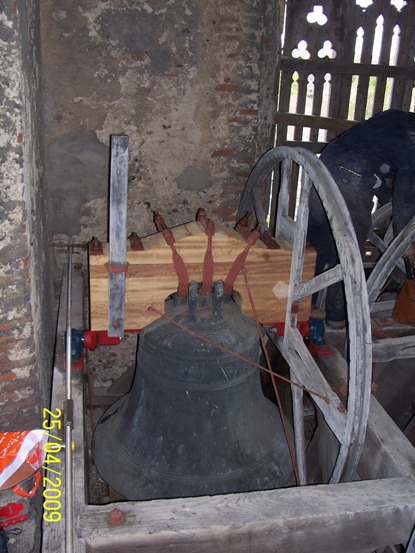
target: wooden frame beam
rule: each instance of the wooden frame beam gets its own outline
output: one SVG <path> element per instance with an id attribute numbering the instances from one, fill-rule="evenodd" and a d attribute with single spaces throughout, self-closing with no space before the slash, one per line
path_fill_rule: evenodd
<path id="1" fill-rule="evenodd" d="M 74 421 L 73 437 L 75 444 L 74 459 L 74 553 L 126 553 L 139 551 L 143 553 L 215 553 L 223 550 L 232 553 L 269 553 L 279 551 L 306 551 L 312 553 L 339 551 L 343 553 L 372 553 L 380 547 L 408 542 L 415 522 L 415 451 L 378 403 L 372 398 L 367 438 L 359 470 L 360 476 L 375 479 L 331 485 L 308 486 L 266 491 L 205 497 L 135 502 L 121 502 L 104 505 L 89 505 L 87 498 L 87 467 L 85 445 L 84 376 L 78 371 L 73 377 Z M 44 523 L 42 553 L 64 553 L 65 539 L 64 512 L 62 520 L 56 523 Z M 58 340 L 59 346 L 55 360 L 52 408 L 62 407 L 64 399 L 64 363 L 63 340 Z M 82 278 L 74 278 L 74 298 L 82 291 Z M 61 324 L 58 328 L 58 339 L 63 331 Z M 76 316 L 72 315 L 73 324 L 76 329 Z M 80 326 L 82 321 L 81 313 L 77 313 Z M 60 314 L 60 320 L 65 320 L 65 314 Z"/>
<path id="2" fill-rule="evenodd" d="M 109 522 L 114 505 L 95 507 L 84 507 L 78 515 L 78 530 L 87 552 L 111 553 L 115 551 L 149 553 L 172 553 L 248 552 L 274 553 L 278 551 L 306 551 L 310 553 L 319 553 L 323 551 L 360 552 L 372 552 L 383 545 L 405 543 L 409 540 L 414 522 L 413 515 L 415 507 L 415 483 L 410 477 L 394 479 L 356 482 L 342 484 L 304 487 L 212 497 L 120 503 L 116 506 L 121 512 L 125 522 L 116 526 Z"/>

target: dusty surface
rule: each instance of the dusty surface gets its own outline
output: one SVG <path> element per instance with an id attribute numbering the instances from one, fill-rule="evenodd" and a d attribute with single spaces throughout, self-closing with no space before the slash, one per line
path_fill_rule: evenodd
<path id="1" fill-rule="evenodd" d="M 65 243 L 71 234 L 78 243 L 96 236 L 105 242 L 107 235 L 107 214 L 104 208 L 108 193 L 108 162 L 110 135 L 124 133 L 129 136 L 129 178 L 128 231 L 144 235 L 154 232 L 152 217 L 155 210 L 162 212 L 168 225 L 173 226 L 191 220 L 199 207 L 205 207 L 210 216 L 232 223 L 243 187 L 257 157 L 270 147 L 274 93 L 277 33 L 272 32 L 278 16 L 260 0 L 233 3 L 195 0 L 161 2 L 157 0 L 133 2 L 126 0 L 108 1 L 82 0 L 70 6 L 65 0 L 50 0 L 41 3 L 42 75 L 45 102 L 44 119 L 46 160 L 45 175 L 49 197 L 50 224 L 54 241 Z M 258 117 L 266 118 L 260 132 Z M 265 54 L 269 63 L 263 64 Z"/>

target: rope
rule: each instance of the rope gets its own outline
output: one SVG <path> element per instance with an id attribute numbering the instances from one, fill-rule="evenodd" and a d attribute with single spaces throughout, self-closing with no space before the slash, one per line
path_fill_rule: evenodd
<path id="1" fill-rule="evenodd" d="M 283 428 L 287 444 L 296 482 L 299 486 L 300 481 L 296 464 L 294 451 L 292 445 L 288 431 L 286 420 L 283 410 L 279 393 L 277 388 L 276 379 L 271 368 L 271 363 L 264 339 L 262 333 L 255 306 L 251 292 L 245 268 L 243 268 L 242 272 L 252 311 L 254 319 L 256 323 L 261 346 L 266 360 L 267 367 L 271 372 L 271 380 L 280 414 Z"/>
<path id="2" fill-rule="evenodd" d="M 209 294 L 212 292 L 213 280 L 213 269 L 214 267 L 212 249 L 212 239 L 214 232 L 214 224 L 212 220 L 208 219 L 206 222 L 206 226 L 205 230 L 207 237 L 207 245 L 204 259 L 203 264 L 203 280 L 201 289 L 200 294 Z"/>
<path id="3" fill-rule="evenodd" d="M 178 279 L 178 296 L 188 296 L 188 291 L 189 279 L 187 270 L 183 259 L 177 250 L 174 244 L 175 243 L 175 239 L 171 230 L 167 228 L 161 215 L 157 211 L 154 214 L 154 221 L 158 230 L 161 231 L 166 243 L 170 246 L 172 253 L 172 260 Z"/>
<path id="4" fill-rule="evenodd" d="M 255 228 L 249 235 L 247 239 L 247 244 L 240 254 L 236 258 L 230 268 L 228 274 L 225 279 L 224 284 L 224 294 L 227 295 L 231 293 L 233 288 L 234 283 L 236 278 L 243 268 L 250 249 L 255 243 L 260 236 L 260 232 L 258 228 Z"/>
<path id="5" fill-rule="evenodd" d="M 225 352 L 246 363 L 256 367 L 272 375 L 276 378 L 294 386 L 296 386 L 308 393 L 316 396 L 323 400 L 328 404 L 330 403 L 329 398 L 302 385 L 274 372 L 273 370 L 247 359 L 242 356 L 199 334 L 182 325 L 153 306 L 149 306 L 146 310 L 154 312 L 182 330 L 199 339 Z"/>

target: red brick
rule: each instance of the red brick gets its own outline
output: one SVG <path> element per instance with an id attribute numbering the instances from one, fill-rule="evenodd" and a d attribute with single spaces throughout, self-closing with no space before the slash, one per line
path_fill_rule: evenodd
<path id="1" fill-rule="evenodd" d="M 26 408 L 31 408 L 32 412 L 37 413 L 38 411 L 37 398 L 33 395 L 8 404 L 2 406 L 2 412 L 15 412 L 17 413 Z M 36 425 L 34 423 L 33 427 Z"/>
<path id="2" fill-rule="evenodd" d="M 6 393 L 3 392 L 1 395 L 0 404 L 1 408 L 0 411 L 3 411 L 4 406 L 9 404 L 16 399 L 18 399 L 18 395 L 17 395 L 16 391 L 10 391 Z"/>
<path id="3" fill-rule="evenodd" d="M 13 350 L 17 349 L 16 345 L 19 345 L 17 347 L 26 347 L 31 345 L 32 341 L 32 337 L 29 337 L 24 340 L 16 340 L 16 337 L 12 340 L 5 341 L 0 344 L 0 352 L 1 358 L 7 357 L 7 354 L 10 350 L 11 349 L 10 344 L 13 343 Z M 6 353 L 6 355 L 1 355 L 5 353 Z"/>
<path id="4" fill-rule="evenodd" d="M 242 164 L 250 166 L 248 167 L 253 167 L 255 163 L 255 158 L 253 157 L 247 157 L 243 158 L 239 158 L 238 161 Z"/>
<path id="5" fill-rule="evenodd" d="M 7 344 L 14 343 L 15 343 L 16 339 L 16 338 L 13 334 L 12 329 L 8 329 L 10 330 L 7 332 L 2 332 L 0 335 L 0 344 L 9 343 Z"/>
<path id="6" fill-rule="evenodd" d="M 239 153 L 238 150 L 234 149 L 221 149 L 223 150 L 218 150 L 214 151 L 211 155 L 212 158 L 223 157 L 235 157 Z"/>
<path id="7" fill-rule="evenodd" d="M 239 20 L 238 19 L 236 16 L 232 15 L 233 16 L 224 16 L 220 17 L 220 23 L 238 23 Z"/>
<path id="8" fill-rule="evenodd" d="M 215 215 L 221 217 L 224 221 L 225 219 L 226 218 L 233 218 L 234 222 L 235 221 L 236 213 L 235 209 L 222 207 L 223 208 L 217 208 L 213 211 Z"/>
<path id="9" fill-rule="evenodd" d="M 0 255 L 0 260 L 4 263 L 8 261 L 13 262 L 19 262 L 28 255 L 28 251 L 26 242 L 16 240 L 10 245 L 2 248 Z M 26 229 L 24 222 L 21 221 L 17 224 L 16 222 L 16 232 L 24 233 Z M 17 209 L 24 211 L 25 204 L 22 202 L 13 202 Z"/>
<path id="10" fill-rule="evenodd" d="M 27 430 L 31 430 L 37 428 L 41 428 L 42 422 L 41 416 L 38 411 L 38 407 L 30 408 L 27 407 L 22 409 L 22 413 L 14 412 L 12 416 L 9 415 L 9 420 L 7 422 L 8 425 L 6 430 L 10 431 Z"/>
<path id="11" fill-rule="evenodd" d="M 2 305 L 3 312 L 7 313 L 15 311 L 19 313 L 19 316 L 21 316 L 28 313 L 30 309 L 30 295 L 29 290 L 22 287 L 18 287 L 18 290 L 13 290 L 9 291 L 6 289 L 4 289 L 4 299 Z"/>
<path id="12" fill-rule="evenodd" d="M 11 380 L 15 379 L 16 377 L 15 373 L 9 372 L 4 372 L 6 373 L 0 374 L 0 383 Z"/>
<path id="13" fill-rule="evenodd" d="M 247 109 L 242 109 L 239 111 L 240 115 L 251 116 L 257 116 L 258 114 L 258 109 L 251 109 L 245 108 Z"/>
<path id="14" fill-rule="evenodd" d="M 33 377 L 28 377 L 24 378 L 17 378 L 8 381 L 2 384 L 1 389 L 2 394 L 8 394 L 6 395 L 13 394 L 18 396 L 21 391 L 29 389 L 34 392 L 36 388 L 37 384 L 37 380 Z"/>
<path id="15" fill-rule="evenodd" d="M 25 367 L 33 365 L 35 362 L 35 355 L 33 354 L 23 359 L 20 359 L 12 361 L 5 359 L 2 355 L 1 364 L 2 366 L 9 370 L 13 370 L 13 369 Z M 33 348 L 31 349 L 34 349 L 34 345 Z"/>
<path id="16" fill-rule="evenodd" d="M 15 275 L 9 275 L 5 276 L 0 276 L 0 286 L 2 287 L 9 286 L 14 284 L 16 279 Z"/>
<path id="17" fill-rule="evenodd" d="M 241 122 L 241 118 L 239 117 L 231 117 L 233 118 L 229 118 L 228 121 L 230 123 L 239 123 Z"/>
<path id="18" fill-rule="evenodd" d="M 236 92 L 241 90 L 241 87 L 239 86 L 240 85 L 223 83 L 218 85 L 215 88 L 216 91 L 223 92 Z"/>
<path id="19" fill-rule="evenodd" d="M 240 185 L 242 184 L 229 183 L 224 185 L 224 189 L 226 189 L 226 193 L 228 194 L 231 193 L 236 195 L 237 194 L 241 194 L 243 189 L 244 184 Z"/>
<path id="20" fill-rule="evenodd" d="M 0 322 L 0 332 L 2 332 L 6 330 L 14 329 L 20 326 L 23 326 L 29 322 L 33 321 L 31 315 L 23 315 L 25 316 L 8 321 Z"/>
<path id="21" fill-rule="evenodd" d="M 33 340 L 32 336 L 31 335 L 24 338 L 14 338 L 15 346 L 13 349 L 16 350 L 16 346 L 22 348 L 27 347 L 31 347 Z M 3 351 L 8 351 L 2 346 L 0 346 L 0 352 Z"/>

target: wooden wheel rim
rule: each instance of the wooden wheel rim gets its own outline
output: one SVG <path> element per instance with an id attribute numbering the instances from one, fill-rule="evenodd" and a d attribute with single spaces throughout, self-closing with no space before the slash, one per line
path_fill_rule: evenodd
<path id="1" fill-rule="evenodd" d="M 258 190 L 277 165 L 281 164 L 281 174 L 276 221 L 275 237 L 278 241 L 291 243 L 293 253 L 289 287 L 284 337 L 277 340 L 278 347 L 289 364 L 293 377 L 305 386 L 325 393 L 330 401 L 329 405 L 318 398 L 313 399 L 340 443 L 339 451 L 330 480 L 333 483 L 350 480 L 354 476 L 363 446 L 369 412 L 371 387 L 371 337 L 369 304 L 362 260 L 350 216 L 343 198 L 333 178 L 322 162 L 311 152 L 303 148 L 278 147 L 270 150 L 261 157 L 251 173 L 241 198 L 238 214 L 238 220 L 248 212 L 255 211 L 257 220 L 263 224 L 266 217 L 258 200 Z M 296 317 L 291 306 L 305 297 L 341 279 L 344 283 L 348 324 L 348 344 L 349 348 L 347 410 L 344 409 L 338 397 L 331 389 L 306 346 L 296 326 Z M 309 193 L 312 185 L 317 192 L 326 212 L 337 247 L 340 261 L 338 265 L 325 273 L 306 282 L 301 281 L 302 263 L 305 249 L 309 206 Z M 302 170 L 302 183 L 295 222 L 289 215 L 289 183 L 293 164 L 297 164 Z M 305 455 L 301 446 L 297 448 L 297 442 L 301 440 L 295 430 L 297 457 Z"/>

